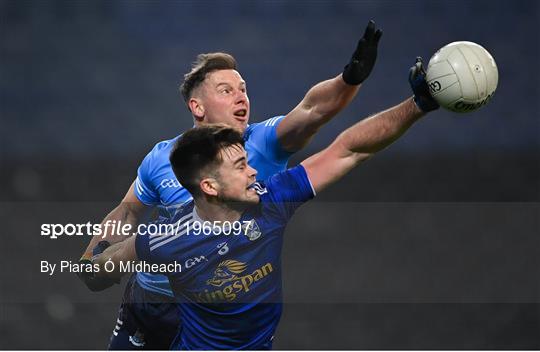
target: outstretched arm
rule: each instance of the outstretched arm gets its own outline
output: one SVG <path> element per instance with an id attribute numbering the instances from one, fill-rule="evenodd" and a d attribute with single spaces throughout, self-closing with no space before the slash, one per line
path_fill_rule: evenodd
<path id="1" fill-rule="evenodd" d="M 423 69 L 421 59 L 417 59 L 416 65 L 410 69 L 409 80 L 415 96 L 391 108 L 363 120 L 341 133 L 329 147 L 305 160 L 302 163 L 316 192 L 318 192 L 339 179 L 360 163 L 398 139 L 407 129 L 427 112 L 438 108 L 438 104 L 433 99 L 429 93 L 425 79 L 425 73 Z"/>
<path id="2" fill-rule="evenodd" d="M 370 21 L 363 36 L 359 41 L 350 61 L 345 67 L 344 72 L 331 79 L 318 83 L 308 91 L 303 99 L 284 119 L 277 128 L 277 137 L 285 150 L 294 152 L 304 147 L 318 130 L 351 102 L 357 93 L 362 82 L 369 76 L 376 61 L 378 43 L 383 31 L 376 30 L 374 22 Z"/>
<path id="3" fill-rule="evenodd" d="M 357 165 L 370 157 L 375 153 L 389 145 L 398 138 L 416 121 L 424 115 L 410 98 L 400 104 L 363 120 L 341 133 L 335 141 L 326 149 L 310 157 L 302 162 L 314 189 L 318 193 L 329 185 L 341 178 Z"/>

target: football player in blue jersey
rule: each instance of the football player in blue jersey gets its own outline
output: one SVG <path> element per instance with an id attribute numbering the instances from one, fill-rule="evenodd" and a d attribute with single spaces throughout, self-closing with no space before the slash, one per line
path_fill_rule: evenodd
<path id="1" fill-rule="evenodd" d="M 235 129 L 222 124 L 201 126 L 188 131 L 175 142 L 170 158 L 176 177 L 193 196 L 193 200 L 182 205 L 173 217 L 159 221 L 155 225 L 170 225 L 165 232 L 141 232 L 125 241 L 112 245 L 102 241 L 95 249 L 94 263 L 102 269 L 92 278 L 104 288 L 111 285 L 131 265 L 151 271 L 166 273 L 179 306 L 182 324 L 171 347 L 175 349 L 269 349 L 272 345 L 273 336 L 281 315 L 282 304 L 281 267 L 281 251 L 285 226 L 297 208 L 361 163 L 396 140 L 414 123 L 428 112 L 437 109 L 438 105 L 429 94 L 421 61 L 417 59 L 408 76 L 415 96 L 391 108 L 359 122 L 339 135 L 329 147 L 303 161 L 296 167 L 276 173 L 265 181 L 258 181 L 257 171 L 249 165 L 243 135 Z M 114 270 L 109 272 L 103 271 L 105 262 L 115 263 Z"/>
<path id="2" fill-rule="evenodd" d="M 249 125 L 250 107 L 246 84 L 238 71 L 235 59 L 230 55 L 222 53 L 199 54 L 190 72 L 185 75 L 181 90 L 184 100 L 194 119 L 195 127 L 211 123 L 223 123 L 242 131 L 250 165 L 256 168 L 263 179 L 285 168 L 291 154 L 305 146 L 322 125 L 329 121 L 353 99 L 362 83 L 369 75 L 376 61 L 378 42 L 383 32 L 375 28 L 374 22 L 370 21 L 351 58 L 342 73 L 331 79 L 319 83 L 310 89 L 302 100 L 294 109 L 284 116 L 276 116 L 262 122 Z M 177 307 L 173 300 L 173 294 L 166 276 L 143 273 L 139 273 L 131 278 L 127 285 L 115 328 L 109 345 L 109 349 L 167 349 L 179 325 Z M 158 207 L 162 216 L 169 217 L 175 212 L 178 206 L 190 200 L 191 195 L 181 182 L 176 179 L 169 162 L 169 155 L 178 137 L 158 143 L 144 159 L 138 170 L 136 178 L 120 204 L 105 217 L 103 223 L 115 221 L 118 225 L 130 225 L 134 228 L 146 219 L 151 209 Z M 88 262 L 92 256 L 92 249 L 102 237 L 95 236 L 80 260 Z M 105 233 L 105 239 L 111 243 L 122 241 L 126 237 Z M 89 287 L 96 289 L 88 279 L 82 275 Z"/>

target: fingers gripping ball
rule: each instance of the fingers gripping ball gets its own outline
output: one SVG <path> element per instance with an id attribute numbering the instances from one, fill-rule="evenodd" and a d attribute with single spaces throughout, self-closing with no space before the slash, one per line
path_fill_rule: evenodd
<path id="1" fill-rule="evenodd" d="M 421 57 L 417 57 L 416 60 L 415 65 L 410 68 L 409 73 L 409 83 L 413 91 L 414 95 L 414 101 L 419 108 L 424 112 L 427 112 L 435 110 L 439 108 L 439 104 L 434 100 L 429 91 L 428 85 L 426 81 L 426 73 L 423 66 L 423 62 Z"/>

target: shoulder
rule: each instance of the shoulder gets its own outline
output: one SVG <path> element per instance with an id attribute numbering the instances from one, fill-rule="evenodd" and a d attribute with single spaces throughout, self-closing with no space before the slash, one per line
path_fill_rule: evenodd
<path id="1" fill-rule="evenodd" d="M 274 202 L 273 203 L 305 201 L 314 197 L 315 193 L 305 170 L 301 164 L 294 167 L 277 173 L 273 175 L 264 181 L 258 181 L 252 185 L 253 189 L 256 191 L 260 198 L 261 203 Z"/>
<path id="2" fill-rule="evenodd" d="M 267 189 L 269 189 L 273 192 L 279 192 L 283 190 L 296 190 L 300 188 L 302 189 L 306 188 L 311 190 L 312 188 L 309 179 L 305 170 L 303 166 L 300 164 L 296 166 L 277 173 L 268 178 L 266 182 Z"/>
<path id="3" fill-rule="evenodd" d="M 181 135 L 180 135 L 168 140 L 164 140 L 159 142 L 155 144 L 151 151 L 147 154 L 150 156 L 159 156 L 167 154 L 167 157 L 170 151 L 173 147 L 176 142 Z"/>
<path id="4" fill-rule="evenodd" d="M 154 170 L 161 164 L 168 164 L 170 152 L 180 135 L 172 139 L 165 140 L 158 142 L 154 146 L 146 156 L 140 166 L 149 171 Z"/>
<path id="5" fill-rule="evenodd" d="M 250 186 L 255 190 L 259 196 L 259 205 L 253 208 L 249 210 L 259 217 L 264 218 L 273 223 L 285 226 L 296 210 L 301 205 L 314 197 L 313 191 L 303 167 L 299 166 L 283 171 L 273 175 L 265 181 L 259 181 Z"/>
<path id="6" fill-rule="evenodd" d="M 265 132 L 269 132 L 275 128 L 285 116 L 283 115 L 279 115 L 281 116 L 276 116 L 268 119 L 261 122 L 259 122 L 248 125 L 244 134 L 244 137 L 246 140 L 255 133 L 260 132 L 260 133 Z"/>
<path id="7" fill-rule="evenodd" d="M 193 215 L 194 201 L 192 198 L 178 206 L 176 210 L 170 219 L 170 223 L 182 222 L 182 219 L 186 217 L 188 215 Z"/>

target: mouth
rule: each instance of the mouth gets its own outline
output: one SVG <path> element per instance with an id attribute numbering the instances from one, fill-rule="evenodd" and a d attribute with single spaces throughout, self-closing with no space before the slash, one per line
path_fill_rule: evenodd
<path id="1" fill-rule="evenodd" d="M 241 109 L 239 109 L 233 112 L 234 116 L 238 118 L 237 119 L 244 121 L 246 119 L 247 115 L 247 109 L 243 108 Z"/>
<path id="2" fill-rule="evenodd" d="M 247 187 L 247 189 L 246 194 L 249 199 L 258 199 L 260 202 L 260 197 L 259 193 L 256 188 L 259 185 L 255 182 L 251 184 Z"/>

